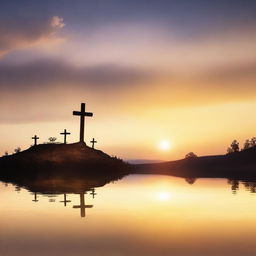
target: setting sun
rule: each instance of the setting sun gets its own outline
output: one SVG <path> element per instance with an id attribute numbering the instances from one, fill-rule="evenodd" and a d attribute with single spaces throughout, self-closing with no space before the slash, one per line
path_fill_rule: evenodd
<path id="1" fill-rule="evenodd" d="M 169 150 L 171 146 L 170 141 L 165 140 L 161 140 L 163 141 L 160 141 L 159 146 L 160 149 L 164 151 L 165 151 Z"/>

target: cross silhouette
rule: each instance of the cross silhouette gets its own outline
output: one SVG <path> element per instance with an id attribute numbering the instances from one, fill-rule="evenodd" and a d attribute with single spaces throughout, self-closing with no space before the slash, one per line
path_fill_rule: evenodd
<path id="1" fill-rule="evenodd" d="M 40 138 L 36 135 L 33 135 L 35 136 L 31 138 L 34 140 L 34 146 L 38 145 L 37 144 L 37 140 Z"/>
<path id="2" fill-rule="evenodd" d="M 66 138 L 68 134 L 69 136 L 71 133 L 66 131 L 66 129 L 63 130 L 65 131 L 59 134 L 64 135 L 64 144 L 68 143 L 67 142 Z"/>
<path id="3" fill-rule="evenodd" d="M 92 205 L 85 205 L 84 193 L 80 193 L 79 196 L 80 194 L 80 205 L 74 205 L 73 208 L 78 209 L 76 208 L 80 208 L 80 215 L 81 217 L 85 217 L 86 216 L 85 209 L 87 208 L 91 208 L 94 206 Z"/>
<path id="4" fill-rule="evenodd" d="M 94 150 L 94 144 L 98 142 L 93 138 L 93 140 L 89 142 L 92 143 L 92 147 Z"/>
<path id="5" fill-rule="evenodd" d="M 90 195 L 91 194 L 94 200 L 95 196 L 96 195 L 98 194 L 96 193 L 95 192 L 95 188 L 92 188 L 91 191 Z"/>
<path id="6" fill-rule="evenodd" d="M 38 202 L 39 200 L 37 198 L 37 193 L 35 191 L 34 195 L 34 199 L 31 201 L 35 202 Z"/>
<path id="7" fill-rule="evenodd" d="M 59 201 L 65 204 L 64 205 L 66 208 L 67 203 L 71 202 L 71 200 L 67 200 L 67 196 L 64 192 L 64 201 Z"/>
<path id="8" fill-rule="evenodd" d="M 73 115 L 80 116 L 80 142 L 84 142 L 84 133 L 85 117 L 88 116 L 92 117 L 93 115 L 93 113 L 89 112 L 85 112 L 85 103 L 81 103 L 81 108 L 80 112 L 78 111 L 73 111 Z"/>

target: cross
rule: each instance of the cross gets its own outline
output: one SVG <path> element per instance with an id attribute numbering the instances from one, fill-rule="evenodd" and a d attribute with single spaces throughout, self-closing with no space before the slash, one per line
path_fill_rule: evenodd
<path id="1" fill-rule="evenodd" d="M 38 145 L 37 144 L 37 140 L 40 138 L 36 135 L 33 137 L 32 138 L 34 141 L 34 146 Z"/>
<path id="2" fill-rule="evenodd" d="M 95 195 L 97 195 L 97 193 L 95 193 L 95 188 L 92 188 L 91 191 L 90 195 L 91 194 L 94 200 Z"/>
<path id="3" fill-rule="evenodd" d="M 38 202 L 39 200 L 37 198 L 37 192 L 35 192 L 34 195 L 34 200 L 31 201 L 35 202 Z"/>
<path id="4" fill-rule="evenodd" d="M 66 129 L 63 130 L 65 131 L 59 134 L 64 135 L 64 144 L 68 143 L 67 142 L 66 139 L 67 135 L 70 135 L 71 133 L 66 131 Z"/>
<path id="5" fill-rule="evenodd" d="M 92 143 L 92 147 L 94 150 L 94 144 L 98 142 L 93 138 L 93 140 L 89 142 Z"/>
<path id="6" fill-rule="evenodd" d="M 81 103 L 81 108 L 80 112 L 78 111 L 73 111 L 73 115 L 81 116 L 80 117 L 80 142 L 84 142 L 84 128 L 85 120 L 85 116 L 89 116 L 92 117 L 93 115 L 93 113 L 89 112 L 85 112 L 85 103 Z"/>
<path id="7" fill-rule="evenodd" d="M 85 209 L 87 208 L 91 208 L 94 206 L 92 205 L 85 205 L 84 194 L 85 193 L 80 193 L 80 205 L 74 205 L 73 208 L 78 209 L 76 208 L 80 208 L 80 215 L 81 217 L 85 217 L 86 213 L 85 215 Z"/>
<path id="8" fill-rule="evenodd" d="M 59 201 L 62 202 L 63 202 L 65 207 L 66 207 L 67 203 L 71 202 L 71 200 L 67 200 L 67 196 L 64 192 L 64 201 Z"/>

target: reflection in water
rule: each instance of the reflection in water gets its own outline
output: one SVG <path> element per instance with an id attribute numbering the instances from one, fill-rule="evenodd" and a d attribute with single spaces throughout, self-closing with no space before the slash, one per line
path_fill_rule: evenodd
<path id="1" fill-rule="evenodd" d="M 84 218 L 86 215 L 86 208 L 91 208 L 94 206 L 92 205 L 86 205 L 85 202 L 85 194 L 87 194 L 87 191 L 79 193 L 80 204 L 79 205 L 75 205 L 74 204 L 73 209 L 80 209 L 80 214 L 81 218 Z M 66 193 L 64 193 L 64 200 L 58 202 L 64 203 L 64 207 L 66 207 L 68 203 L 72 202 L 72 200 L 68 200 L 67 198 L 68 194 Z M 48 201 L 51 203 L 55 203 L 56 201 L 54 198 L 58 195 L 56 194 L 49 194 L 45 195 L 50 199 Z M 92 195 L 93 199 L 94 199 L 97 194 L 95 191 L 95 188 L 91 188 L 93 189 L 87 190 L 91 192 L 90 195 Z M 37 192 L 35 192 L 33 193 L 34 199 L 31 201 L 36 202 L 38 202 L 38 194 L 41 194 Z M 17 191 L 16 188 L 15 191 Z M 43 195 L 45 196 L 44 193 Z"/>
<path id="2" fill-rule="evenodd" d="M 170 194 L 166 192 L 160 192 L 158 196 L 159 198 L 159 200 L 164 201 L 168 201 L 170 198 Z"/>
<path id="3" fill-rule="evenodd" d="M 232 185 L 231 186 L 232 193 L 235 194 L 237 193 L 237 190 L 239 190 L 239 181 L 237 180 L 228 179 L 228 184 Z"/>
<path id="4" fill-rule="evenodd" d="M 85 193 L 86 195 L 89 191 L 91 196 L 92 195 L 93 200 L 97 194 L 95 188 L 90 188 L 92 189 L 79 193 L 80 203 L 79 205 L 74 205 L 73 208 L 76 209 L 80 209 L 80 215 L 82 218 L 86 216 L 86 208 L 91 208 L 94 206 L 92 205 L 86 205 L 85 202 Z M 64 193 L 64 200 L 58 202 L 64 203 L 64 207 L 66 207 L 68 202 L 69 203 L 73 201 L 67 199 L 68 194 L 66 193 Z M 55 198 L 54 200 L 53 198 L 57 196 L 57 194 L 48 194 L 46 195 L 49 199 L 50 197 L 49 202 L 52 203 L 56 202 Z M 38 192 L 35 192 L 33 193 L 34 197 L 33 202 L 38 202 Z M 17 191 L 16 188 L 15 191 Z"/>
<path id="5" fill-rule="evenodd" d="M 93 199 L 96 197 L 94 196 L 98 194 L 95 193 L 95 188 L 92 188 L 91 191 L 90 195 L 91 194 Z"/>
<path id="6" fill-rule="evenodd" d="M 64 196 L 64 200 L 58 201 L 64 204 L 64 207 L 66 207 L 68 203 L 72 202 L 72 200 L 68 200 L 67 197 L 72 194 L 79 195 L 79 199 L 80 201 L 79 205 L 73 205 L 73 209 L 80 209 L 80 215 L 83 219 L 86 215 L 86 208 L 91 208 L 94 206 L 90 204 L 85 204 L 85 195 L 88 191 L 94 200 L 96 194 L 97 196 L 96 190 L 93 186 L 104 186 L 107 182 L 115 180 L 106 180 L 105 177 L 103 182 L 102 178 L 89 177 L 91 178 L 86 180 L 80 179 L 75 179 L 71 180 L 54 178 L 52 179 L 38 180 L 29 182 L 27 181 L 23 184 L 25 188 L 29 189 L 32 193 L 34 197 L 32 201 L 35 202 L 39 202 L 38 196 L 40 194 L 49 198 L 48 203 L 56 203 L 55 197 L 61 194 L 65 195 Z M 20 191 L 21 188 L 17 185 L 15 187 L 15 191 Z M 18 186 L 19 190 L 16 190 Z"/>
<path id="7" fill-rule="evenodd" d="M 64 204 L 65 208 L 67 205 L 67 203 L 71 202 L 71 200 L 67 200 L 67 195 L 68 194 L 64 193 L 64 200 L 59 202 L 65 203 Z"/>
<path id="8" fill-rule="evenodd" d="M 160 175 L 131 175 L 114 183 L 101 178 L 73 179 L 63 180 L 58 177 L 37 181 L 6 185 L 0 182 L 0 195 L 2 199 L 0 204 L 1 228 L 4 232 L 0 232 L 0 255 L 23 256 L 32 256 L 36 255 L 49 256 L 83 256 L 86 250 L 86 255 L 94 256 L 133 255 L 162 256 L 214 256 L 218 255 L 247 256 L 256 255 L 254 236 L 256 229 L 256 198 L 249 195 L 248 191 L 255 193 L 255 181 L 215 179 L 185 179 Z M 15 186 L 22 187 L 18 195 Z M 236 197 L 232 195 L 231 190 L 236 192 Z"/>
<path id="9" fill-rule="evenodd" d="M 37 198 L 37 193 L 35 191 L 34 195 L 34 199 L 31 201 L 35 202 L 38 202 L 39 200 Z"/>
<path id="10" fill-rule="evenodd" d="M 239 189 L 239 184 L 242 183 L 248 192 L 249 191 L 251 193 L 256 193 L 256 181 L 254 181 L 236 180 L 228 179 L 228 184 L 232 185 L 231 186 L 231 189 L 233 194 L 236 194 Z"/>
<path id="11" fill-rule="evenodd" d="M 185 180 L 188 184 L 192 184 L 191 185 L 195 183 L 196 179 L 197 178 L 185 178 Z"/>
<path id="12" fill-rule="evenodd" d="M 243 181 L 243 183 L 247 190 L 251 192 L 251 193 L 255 193 L 256 191 L 256 182 L 254 181 Z"/>
<path id="13" fill-rule="evenodd" d="M 74 205 L 73 208 L 78 209 L 76 208 L 80 209 L 80 215 L 81 217 L 85 217 L 86 216 L 85 209 L 87 208 L 91 208 L 94 206 L 92 205 L 85 205 L 85 201 L 84 197 L 85 193 L 80 193 L 80 205 Z"/>

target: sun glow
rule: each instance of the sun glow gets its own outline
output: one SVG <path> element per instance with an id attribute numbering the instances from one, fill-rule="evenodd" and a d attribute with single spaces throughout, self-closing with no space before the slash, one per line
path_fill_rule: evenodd
<path id="1" fill-rule="evenodd" d="M 159 144 L 159 148 L 164 151 L 166 151 L 170 149 L 171 145 L 169 141 L 165 140 L 161 141 Z"/>
<path id="2" fill-rule="evenodd" d="M 166 192 L 162 192 L 158 194 L 158 199 L 161 201 L 168 201 L 170 198 L 170 194 Z"/>

